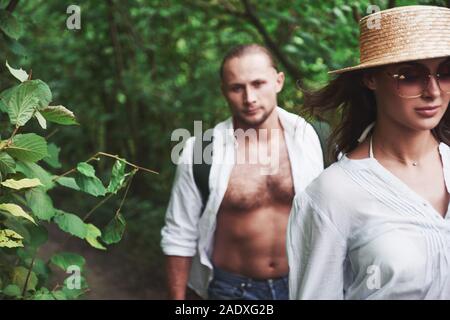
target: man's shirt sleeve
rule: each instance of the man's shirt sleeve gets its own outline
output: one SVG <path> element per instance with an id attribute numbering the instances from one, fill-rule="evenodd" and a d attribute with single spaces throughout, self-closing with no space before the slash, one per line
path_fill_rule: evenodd
<path id="1" fill-rule="evenodd" d="M 177 168 L 170 199 L 166 213 L 165 224 L 161 232 L 162 237 L 161 244 L 162 249 L 165 255 L 185 256 L 187 257 L 195 255 L 197 242 L 199 236 L 198 223 L 201 214 L 202 206 L 202 202 L 201 195 L 194 181 L 192 165 L 194 137 L 188 139 L 183 149 Z"/>

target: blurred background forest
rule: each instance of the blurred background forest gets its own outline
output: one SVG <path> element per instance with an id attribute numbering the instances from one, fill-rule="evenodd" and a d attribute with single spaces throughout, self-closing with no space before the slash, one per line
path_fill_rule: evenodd
<path id="1" fill-rule="evenodd" d="M 14 83 L 5 66 L 5 59 L 14 67 L 32 71 L 33 79 L 43 79 L 52 89 L 55 104 L 63 104 L 73 110 L 81 126 L 62 128 L 47 138 L 61 147 L 60 158 L 62 166 L 57 173 L 62 173 L 99 151 L 117 154 L 136 164 L 158 171 L 160 175 L 140 174 L 135 177 L 123 209 L 127 224 L 124 241 L 104 252 L 70 241 L 62 248 L 57 233 L 50 237 L 48 248 L 79 251 L 86 257 L 91 291 L 86 298 L 113 299 L 164 299 L 164 260 L 159 246 L 161 229 L 176 167 L 169 158 L 174 143 L 170 139 L 172 131 L 180 127 L 193 131 L 193 120 L 202 120 L 204 130 L 229 116 L 228 108 L 220 92 L 218 70 L 223 54 L 234 45 L 255 42 L 266 45 L 274 54 L 287 77 L 285 88 L 279 98 L 279 104 L 292 112 L 301 113 L 302 95 L 297 86 L 299 78 L 306 86 L 319 87 L 328 81 L 327 71 L 354 64 L 358 62 L 358 20 L 366 14 L 370 4 L 384 8 L 415 4 L 431 4 L 450 7 L 450 0 L 421 1 L 399 0 L 384 1 L 306 0 L 285 1 L 261 0 L 200 0 L 186 1 L 164 0 L 70 0 L 0 0 L 0 8 L 11 12 L 18 22 L 15 39 L 0 32 L 0 90 L 10 87 Z M 52 195 L 59 205 L 83 214 L 99 201 L 93 197 L 68 196 L 61 192 Z M 100 226 L 117 209 L 119 199 L 111 199 L 102 206 L 93 218 Z M 71 4 L 81 7 L 81 30 L 69 30 L 65 22 L 70 15 L 66 11 Z M 108 175 L 111 164 L 105 160 L 96 164 L 100 175 Z M 36 125 L 35 131 L 47 136 L 52 127 L 45 133 Z"/>

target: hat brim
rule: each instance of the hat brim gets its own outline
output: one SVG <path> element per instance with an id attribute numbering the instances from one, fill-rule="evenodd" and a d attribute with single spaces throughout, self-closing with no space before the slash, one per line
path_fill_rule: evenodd
<path id="1" fill-rule="evenodd" d="M 437 53 L 425 55 L 423 53 L 419 56 L 410 56 L 391 58 L 384 58 L 380 60 L 373 61 L 346 68 L 330 71 L 329 70 L 328 74 L 340 74 L 348 72 L 361 70 L 376 67 L 393 64 L 412 61 L 437 58 L 450 57 L 450 51 L 443 53 Z"/>

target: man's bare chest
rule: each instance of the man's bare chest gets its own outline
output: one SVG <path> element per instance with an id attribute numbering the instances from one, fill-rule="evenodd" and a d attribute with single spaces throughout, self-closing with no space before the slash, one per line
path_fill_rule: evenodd
<path id="1" fill-rule="evenodd" d="M 267 165 L 246 163 L 242 164 L 238 163 L 234 166 L 229 179 L 227 190 L 221 205 L 221 209 L 236 211 L 247 211 L 256 209 L 260 207 L 283 205 L 290 205 L 294 195 L 294 189 L 290 163 L 286 148 L 281 150 L 275 169 L 273 166 L 270 171 Z"/>

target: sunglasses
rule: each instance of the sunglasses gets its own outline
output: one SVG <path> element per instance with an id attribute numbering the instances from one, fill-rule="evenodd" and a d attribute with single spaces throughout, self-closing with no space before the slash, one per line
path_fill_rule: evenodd
<path id="1" fill-rule="evenodd" d="M 405 65 L 398 68 L 395 73 L 386 72 L 387 74 L 393 78 L 396 82 L 397 94 L 403 98 L 417 98 L 423 95 L 424 91 L 428 88 L 430 79 L 434 76 L 441 91 L 450 95 L 450 59 L 440 64 L 436 73 L 432 75 L 425 66 L 417 64 Z"/>

